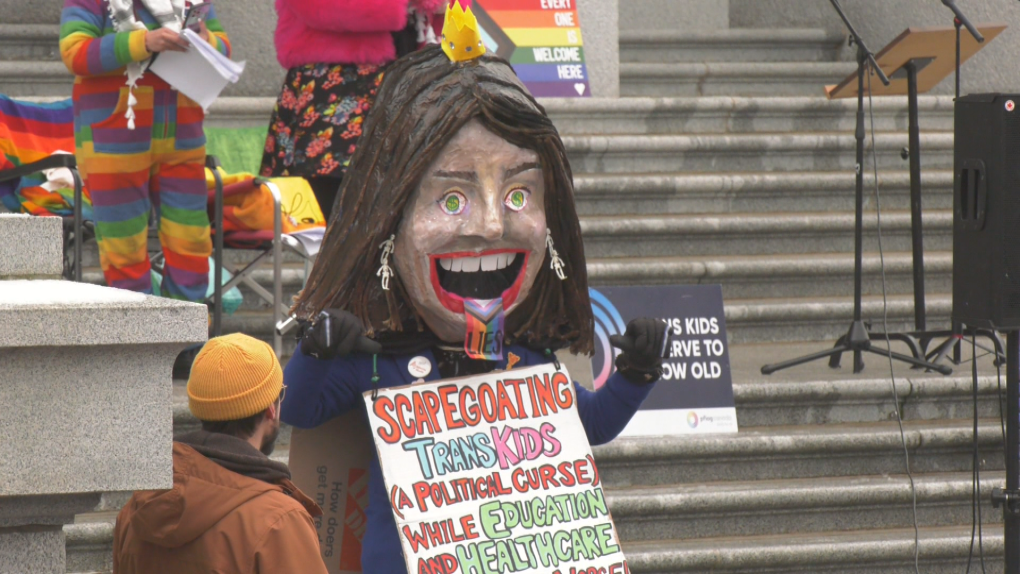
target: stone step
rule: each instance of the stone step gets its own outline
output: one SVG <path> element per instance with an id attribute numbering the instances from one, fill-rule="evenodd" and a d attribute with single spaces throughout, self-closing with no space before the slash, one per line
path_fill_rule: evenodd
<path id="1" fill-rule="evenodd" d="M 793 296 L 835 297 L 852 295 L 853 285 L 853 255 L 847 253 L 831 254 L 816 254 L 736 256 L 634 257 L 588 258 L 587 265 L 589 283 L 594 287 L 614 285 L 722 284 L 724 300 L 755 298 L 783 298 Z M 913 293 L 913 258 L 910 252 L 885 252 L 886 292 L 894 294 Z M 926 291 L 934 293 L 949 293 L 951 289 L 952 253 L 944 251 L 928 251 L 924 258 Z M 881 259 L 877 253 L 866 253 L 863 260 L 864 279 L 863 286 L 865 294 L 882 293 Z M 282 273 L 284 303 L 288 305 L 304 285 L 305 271 L 303 265 L 287 264 Z M 271 306 L 243 283 L 239 288 L 244 298 L 239 312 L 269 312 Z M 104 286 L 105 281 L 98 266 L 84 269 L 83 281 Z M 267 290 L 272 291 L 272 271 L 267 268 L 255 272 L 252 277 Z"/>
<path id="2" fill-rule="evenodd" d="M 904 474 L 904 451 L 897 422 L 881 422 L 759 427 L 742 428 L 738 434 L 673 436 L 650 439 L 619 439 L 593 449 L 606 488 L 687 484 L 724 481 L 751 481 Z M 973 456 L 972 419 L 953 420 L 904 420 L 904 430 L 910 458 L 911 470 L 915 476 L 936 472 L 971 472 Z M 1000 419 L 982 419 L 978 432 L 983 473 L 1004 469 Z"/>
<path id="3" fill-rule="evenodd" d="M 624 543 L 623 548 L 632 572 L 644 574 L 746 574 L 766 572 L 780 572 L 794 574 L 913 574 L 915 570 L 914 528 L 837 532 L 792 535 L 766 535 L 762 536 Z M 957 574 L 967 569 L 969 551 L 972 546 L 971 526 L 922 528 L 919 537 L 919 570 L 928 574 Z M 982 544 L 987 572 L 1002 572 L 1004 551 L 1002 529 L 991 526 L 983 530 Z M 973 569 L 979 569 L 977 540 L 973 544 Z"/>
<path id="4" fill-rule="evenodd" d="M 821 571 L 842 574 L 914 573 L 914 532 L 912 528 L 899 529 L 763 535 L 698 539 L 671 539 L 652 541 L 623 540 L 622 545 L 632 572 L 645 574 L 704 573 L 730 572 L 735 573 L 783 572 L 813 574 Z M 113 522 L 75 523 L 65 526 L 67 565 L 68 574 L 105 574 L 112 571 Z M 971 526 L 928 527 L 920 529 L 919 552 L 922 571 L 934 574 L 956 574 L 966 568 L 971 541 Z M 995 523 L 984 525 L 981 543 L 987 568 L 991 571 L 1002 571 L 1002 529 Z M 978 544 L 975 540 L 973 564 L 976 569 L 979 563 Z"/>
<path id="5" fill-rule="evenodd" d="M 771 267 L 764 255 L 760 261 L 704 262 L 658 260 L 646 267 L 640 261 L 590 260 L 590 282 L 592 286 L 630 284 L 722 284 L 729 340 L 735 344 L 781 341 L 830 341 L 844 335 L 852 317 L 852 274 L 847 271 L 848 260 L 844 255 L 838 260 L 819 256 L 818 261 L 837 273 L 822 277 L 810 275 L 810 269 L 798 271 L 799 262 L 778 260 Z M 886 277 L 889 331 L 894 332 L 912 331 L 914 322 L 911 259 L 904 253 L 887 260 Z M 950 280 L 950 257 L 944 252 L 929 252 L 926 274 L 926 309 L 929 329 L 947 329 L 951 309 Z M 243 287 L 244 303 L 239 311 L 223 318 L 223 333 L 243 332 L 271 342 L 273 321 L 268 304 Z M 863 317 L 880 332 L 882 320 L 881 276 L 876 257 L 866 259 L 868 270 L 864 278 Z M 289 301 L 299 288 L 298 271 L 293 269 L 285 286 L 284 301 Z M 283 337 L 283 355 L 291 356 L 295 343 L 292 333 Z M 95 283 L 102 284 L 97 270 L 87 276 Z M 261 284 L 269 286 L 268 273 L 260 273 Z"/>
<path id="6" fill-rule="evenodd" d="M 837 297 L 821 297 L 742 299 L 730 299 L 725 302 L 725 313 L 729 340 L 733 344 L 806 341 L 834 341 L 846 333 L 853 316 L 852 296 L 846 295 Z M 223 317 L 223 333 L 242 332 L 270 342 L 272 337 L 272 319 L 268 312 L 240 311 Z M 888 332 L 912 332 L 914 321 L 912 294 L 888 294 Z M 929 329 L 948 329 L 951 307 L 951 294 L 927 292 L 926 309 Z M 881 295 L 866 294 L 862 299 L 863 318 L 877 332 L 882 330 L 883 307 Z M 291 334 L 283 337 L 283 354 L 290 357 L 296 344 Z"/>
<path id="7" fill-rule="evenodd" d="M 112 572 L 113 566 L 112 554 L 113 550 L 114 526 L 115 515 L 104 520 L 93 519 L 87 522 L 78 522 L 64 526 L 66 562 L 66 573 L 71 574 L 108 574 Z"/>
<path id="8" fill-rule="evenodd" d="M 620 63 L 620 94 L 624 96 L 825 96 L 824 86 L 836 84 L 856 71 L 856 63 L 850 62 L 702 62 L 698 63 Z"/>
<path id="9" fill-rule="evenodd" d="M 710 539 L 714 537 L 750 537 L 765 534 L 800 534 L 814 532 L 908 528 L 914 525 L 914 498 L 909 477 L 905 474 L 896 475 L 753 481 L 735 481 L 616 489 L 605 492 L 621 542 L 637 541 Z M 972 522 L 973 473 L 935 473 L 914 476 L 917 524 L 922 527 L 965 525 Z M 997 471 L 981 476 L 980 498 L 982 521 L 989 530 L 1002 528 L 1002 512 L 991 507 L 992 488 L 1005 488 L 1005 474 Z"/>
<path id="10" fill-rule="evenodd" d="M 619 39 L 620 63 L 728 62 L 809 62 L 836 61 L 847 40 L 844 34 L 836 34 L 822 29 L 740 28 L 696 32 L 673 30 L 657 30 L 621 31 Z"/>
<path id="11" fill-rule="evenodd" d="M 730 95 L 696 97 L 626 97 L 617 99 L 591 98 L 544 99 L 540 100 L 560 132 L 567 135 L 734 133 L 769 132 L 844 132 L 852 134 L 855 128 L 856 99 L 829 100 L 818 95 L 795 97 L 737 97 Z M 953 130 L 953 101 L 949 96 L 919 96 L 919 125 L 922 130 Z M 905 132 L 909 128 L 906 97 L 874 97 L 875 128 L 882 131 L 897 130 Z"/>
<path id="12" fill-rule="evenodd" d="M 755 380 L 743 380 L 735 373 L 733 387 L 739 425 L 742 432 L 759 427 L 884 422 L 896 420 L 890 378 L 867 378 L 837 379 L 838 371 L 833 371 L 831 378 L 800 381 L 758 375 Z M 965 368 L 955 376 L 944 376 L 914 371 L 897 378 L 897 404 L 904 420 L 923 421 L 963 419 L 973 416 L 972 379 Z M 998 418 L 1005 393 L 1005 379 L 996 376 L 982 375 L 978 377 L 979 417 Z M 174 435 L 179 435 L 201 429 L 198 420 L 190 413 L 184 388 L 186 382 L 175 383 L 173 406 Z M 277 443 L 277 448 L 273 456 L 286 462 L 292 428 L 283 424 Z M 757 352 L 748 345 L 735 345 L 730 348 L 731 361 L 739 365 L 743 355 Z M 774 348 L 774 353 L 793 354 L 779 346 Z M 119 510 L 119 503 L 104 510 Z M 982 362 L 982 371 L 990 366 Z"/>
<path id="13" fill-rule="evenodd" d="M 755 369 L 765 360 L 791 358 L 800 353 L 803 346 L 783 345 L 768 345 L 768 354 L 756 349 L 757 345 L 734 345 L 729 348 L 734 380 L 733 386 L 738 422 L 741 433 L 757 427 L 881 422 L 896 421 L 896 408 L 905 421 L 965 419 L 973 417 L 973 382 L 967 365 L 961 366 L 953 376 L 946 376 L 909 369 L 906 365 L 897 365 L 895 402 L 887 361 L 878 356 L 868 361 L 874 367 L 862 375 L 853 375 L 850 369 L 830 370 L 822 360 L 815 364 L 805 380 L 795 380 L 805 372 L 798 370 L 770 376 L 745 373 L 746 366 Z M 987 369 L 994 374 L 978 377 L 978 416 L 992 420 L 1000 416 L 1005 398 L 1005 379 L 995 374 L 990 360 L 978 360 L 982 373 Z M 826 345 L 819 343 L 810 346 L 823 350 Z"/>
<path id="14" fill-rule="evenodd" d="M 581 218 L 586 257 L 593 259 L 620 257 L 669 257 L 738 255 L 742 256 L 805 253 L 845 253 L 853 251 L 855 218 L 854 213 L 819 213 L 703 214 L 650 216 L 598 216 Z M 910 213 L 897 210 L 883 210 L 881 220 L 882 246 L 884 251 L 910 251 Z M 952 251 L 952 212 L 948 210 L 930 210 L 923 214 L 925 251 Z M 878 253 L 878 227 L 875 212 L 866 212 L 863 220 L 864 250 Z"/>
<path id="15" fill-rule="evenodd" d="M 581 226 L 589 263 L 616 264 L 612 275 L 605 275 L 607 283 L 628 273 L 663 279 L 673 272 L 691 265 L 702 265 L 693 272 L 703 278 L 705 262 L 719 257 L 722 266 L 747 264 L 760 270 L 764 264 L 772 271 L 780 263 L 753 262 L 754 257 L 771 258 L 784 254 L 801 255 L 828 253 L 847 253 L 852 249 L 855 220 L 852 213 L 793 213 L 751 213 L 716 215 L 700 214 L 655 216 L 649 215 L 581 217 Z M 883 210 L 881 223 L 882 247 L 894 263 L 900 260 L 893 253 L 910 251 L 911 215 L 901 210 Z M 926 253 L 951 251 L 952 213 L 947 210 L 930 209 L 924 213 L 923 224 Z M 846 259 L 834 259 L 824 263 L 816 255 L 800 262 L 795 258 L 785 260 L 786 268 L 808 272 L 807 265 L 818 263 L 824 273 L 842 273 L 846 268 Z M 878 253 L 878 229 L 876 213 L 868 211 L 863 222 L 865 247 L 868 252 Z M 304 264 L 295 256 L 284 263 L 284 282 L 297 288 L 305 274 Z M 98 283 L 97 249 L 94 243 L 88 243 L 83 259 L 90 278 Z M 253 256 L 251 251 L 226 250 L 227 261 L 238 260 Z M 268 284 L 271 277 L 270 267 L 264 266 L 254 273 L 261 284 Z"/>
<path id="16" fill-rule="evenodd" d="M 700 97 L 552 98 L 539 99 L 562 135 L 643 135 L 721 133 L 842 132 L 852 135 L 855 125 L 856 102 L 848 99 L 832 100 L 817 96 L 785 97 L 755 97 L 708 96 Z M 275 104 L 275 98 L 255 97 L 222 97 L 212 104 L 205 122 L 207 127 L 265 127 Z M 919 123 L 923 131 L 953 131 L 953 103 L 951 97 L 922 95 L 919 99 Z M 908 125 L 906 98 L 890 96 L 874 98 L 875 129 L 879 131 L 898 131 L 906 133 Z M 65 95 L 20 97 L 28 101 L 50 102 L 70 95 L 70 91 Z M 66 68 L 57 71 L 66 76 Z"/>
<path id="17" fill-rule="evenodd" d="M 730 348 L 734 371 L 734 395 L 741 432 L 777 425 L 816 425 L 840 423 L 867 423 L 894 420 L 891 385 L 888 378 L 839 380 L 836 371 L 830 379 L 801 381 L 759 376 L 748 377 L 741 373 L 741 362 L 760 360 L 761 352 L 752 346 L 737 345 Z M 914 372 L 897 380 L 898 404 L 905 420 L 938 420 L 971 417 L 973 412 L 971 378 L 965 375 L 948 377 Z M 175 436 L 198 430 L 200 426 L 188 407 L 184 381 L 176 381 L 174 387 L 172 412 Z M 982 375 L 979 379 L 979 414 L 983 417 L 998 417 L 1000 412 L 999 398 L 1005 386 L 997 377 Z M 288 460 L 291 433 L 290 425 L 282 425 L 273 457 L 283 462 Z M 129 496 L 122 493 L 107 493 L 96 511 L 100 513 L 116 513 Z M 771 353 L 794 354 L 778 346 Z"/>
<path id="18" fill-rule="evenodd" d="M 852 132 L 840 133 L 740 134 L 564 136 L 563 141 L 574 173 L 695 172 L 849 171 L 854 172 L 856 143 Z M 953 164 L 953 132 L 923 132 L 920 138 L 922 170 L 945 168 L 951 169 Z M 878 170 L 907 169 L 907 162 L 901 158 L 901 150 L 907 146 L 907 133 L 884 132 L 875 134 Z M 872 169 L 871 135 L 866 139 L 865 170 Z"/>
<path id="19" fill-rule="evenodd" d="M 74 78 L 61 61 L 14 61 L 0 60 L 0 93 L 17 98 L 28 96 L 53 96 L 70 97 Z"/>
<path id="20" fill-rule="evenodd" d="M 825 341 L 819 350 L 846 334 L 853 317 L 853 299 L 849 296 L 824 298 L 820 297 L 753 299 L 733 299 L 725 302 L 725 313 L 729 339 L 732 344 L 787 341 Z M 912 294 L 889 294 L 887 298 L 887 329 L 883 328 L 883 300 L 881 295 L 866 294 L 862 299 L 862 318 L 876 332 L 900 333 L 914 331 L 914 307 Z M 950 293 L 930 293 L 926 294 L 927 329 L 949 329 L 952 303 Z M 873 365 L 884 365 L 884 358 L 868 355 Z M 846 368 L 851 367 L 848 357 L 843 363 Z M 893 350 L 906 352 L 906 347 Z"/>
<path id="21" fill-rule="evenodd" d="M 587 260 L 588 280 L 595 287 L 606 285 L 623 285 L 722 284 L 724 301 L 749 298 L 824 297 L 852 296 L 853 290 L 853 254 L 834 254 L 775 255 L 706 257 L 700 256 L 647 258 L 625 257 Z M 913 292 L 913 258 L 910 252 L 885 252 L 886 293 L 905 294 Z M 925 253 L 925 289 L 931 293 L 950 293 L 952 286 L 952 253 L 943 251 Z M 877 253 L 867 253 L 863 260 L 863 294 L 882 293 L 882 276 L 881 259 Z"/>
<path id="22" fill-rule="evenodd" d="M 60 61 L 59 41 L 60 25 L 38 24 L 0 24 L 0 61 Z M 0 93 L 6 93 L 6 87 Z"/>
<path id="23" fill-rule="evenodd" d="M 807 172 L 785 171 L 750 173 L 620 173 L 578 174 L 574 176 L 576 208 L 580 216 L 607 216 L 625 214 L 658 215 L 662 214 L 808 212 L 845 211 L 853 208 L 855 192 L 855 174 L 851 171 Z M 953 172 L 949 169 L 927 169 L 922 172 L 922 204 L 925 209 L 952 209 Z M 910 185 L 909 170 L 879 171 L 879 190 L 883 210 L 908 210 L 910 205 L 909 192 Z M 865 208 L 871 211 L 875 203 L 873 177 L 870 169 L 865 175 Z"/>
<path id="24" fill-rule="evenodd" d="M 539 99 L 561 134 L 664 134 L 817 131 L 843 131 L 852 133 L 855 128 L 856 102 L 848 99 L 830 100 L 823 97 L 734 97 L 729 95 L 705 97 L 550 98 Z M 267 124 L 275 102 L 273 98 L 239 97 L 223 97 L 213 103 L 206 120 L 206 125 L 216 127 L 262 127 Z M 953 102 L 951 97 L 922 95 L 919 99 L 919 122 L 922 129 L 951 131 L 953 127 Z M 906 131 L 908 126 L 906 97 L 874 97 L 875 127 L 880 131 L 896 130 Z"/>

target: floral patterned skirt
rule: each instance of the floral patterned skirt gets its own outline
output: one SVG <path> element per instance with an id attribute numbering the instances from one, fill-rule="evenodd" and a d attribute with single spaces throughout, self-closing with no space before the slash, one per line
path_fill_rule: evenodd
<path id="1" fill-rule="evenodd" d="M 298 176 L 307 178 L 326 177 L 340 178 L 346 169 L 362 131 L 364 120 L 373 102 L 383 77 L 382 67 L 369 65 L 337 64 L 309 64 L 290 69 L 273 112 L 268 131 L 260 174 L 267 177 Z"/>

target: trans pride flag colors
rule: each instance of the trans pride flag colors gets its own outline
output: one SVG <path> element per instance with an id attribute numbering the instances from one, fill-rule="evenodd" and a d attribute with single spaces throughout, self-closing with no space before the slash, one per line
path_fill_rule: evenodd
<path id="1" fill-rule="evenodd" d="M 535 97 L 590 97 L 590 84 L 585 63 L 581 30 L 575 0 L 475 0 L 473 7 L 487 49 L 509 61 L 517 74 Z"/>

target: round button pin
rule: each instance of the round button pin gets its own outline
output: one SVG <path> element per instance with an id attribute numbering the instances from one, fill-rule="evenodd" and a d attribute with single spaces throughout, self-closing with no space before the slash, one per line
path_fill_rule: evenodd
<path id="1" fill-rule="evenodd" d="M 409 361 L 408 366 L 408 371 L 412 376 L 421 378 L 426 376 L 431 372 L 432 368 L 431 362 L 425 356 L 416 356 Z"/>
<path id="2" fill-rule="evenodd" d="M 1007 112 L 1013 112 L 1015 108 L 1015 104 L 1013 100 L 1007 100 L 1005 104 L 1005 108 Z"/>

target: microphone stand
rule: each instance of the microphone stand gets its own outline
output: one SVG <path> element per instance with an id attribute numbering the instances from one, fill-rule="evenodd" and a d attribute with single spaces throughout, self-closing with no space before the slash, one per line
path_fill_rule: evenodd
<path id="1" fill-rule="evenodd" d="M 860 373 L 864 367 L 861 356 L 864 351 L 905 362 L 915 367 L 934 370 L 947 375 L 952 372 L 951 368 L 933 364 L 922 359 L 915 341 L 908 336 L 870 333 L 862 318 L 863 200 L 863 176 L 865 137 L 864 105 L 865 73 L 871 68 L 886 86 L 891 82 L 877 63 L 874 56 L 842 10 L 838 0 L 829 0 L 845 24 L 857 49 L 858 75 L 858 104 L 855 135 L 856 143 L 855 252 L 853 321 L 847 333 L 838 340 L 833 348 L 775 364 L 766 365 L 761 368 L 762 374 L 768 375 L 783 369 L 828 357 L 831 368 L 838 368 L 842 353 L 853 352 L 853 373 Z M 914 356 L 909 356 L 871 345 L 871 340 L 884 340 L 893 338 L 903 341 L 910 345 Z"/>
<path id="2" fill-rule="evenodd" d="M 938 363 L 952 351 L 953 355 L 951 361 L 955 364 L 960 364 L 964 329 L 960 323 L 953 322 L 949 331 L 942 330 L 928 331 L 924 328 L 924 311 L 923 306 L 915 312 L 919 318 L 916 325 L 917 331 L 911 334 L 919 339 L 920 347 L 926 354 L 926 359 Z M 978 43 L 983 43 L 985 39 L 955 4 L 953 0 L 942 0 L 943 4 L 954 12 L 955 42 L 955 102 L 960 96 L 961 42 L 961 28 L 965 26 Z M 989 348 L 977 343 L 978 348 L 995 355 L 994 364 L 1000 366 L 1007 363 L 1006 356 L 1001 339 L 994 330 L 982 329 L 967 329 L 968 333 L 974 336 L 988 338 L 994 347 Z M 923 283 L 918 284 L 919 277 L 923 282 L 923 271 L 918 271 L 924 266 L 920 261 L 920 252 L 919 239 L 915 239 L 915 300 L 923 300 Z M 912 205 L 917 219 L 913 226 L 920 230 L 920 192 L 919 187 L 915 198 L 912 172 Z M 927 349 L 932 340 L 941 337 L 947 338 L 929 353 Z M 911 114 L 911 137 L 916 138 L 916 116 Z M 919 167 L 919 159 L 912 154 L 911 159 L 913 173 L 915 160 Z"/>
<path id="3" fill-rule="evenodd" d="M 955 23 L 958 31 L 961 24 L 966 27 L 977 42 L 982 43 L 984 42 L 984 37 L 970 22 L 955 4 L 954 0 L 942 0 L 942 3 L 953 11 L 955 16 Z M 957 79 L 959 75 L 959 61 L 957 64 Z M 959 48 L 959 38 L 957 41 L 957 48 Z M 957 89 L 957 96 L 959 95 Z M 957 82 L 957 88 L 959 84 Z"/>

